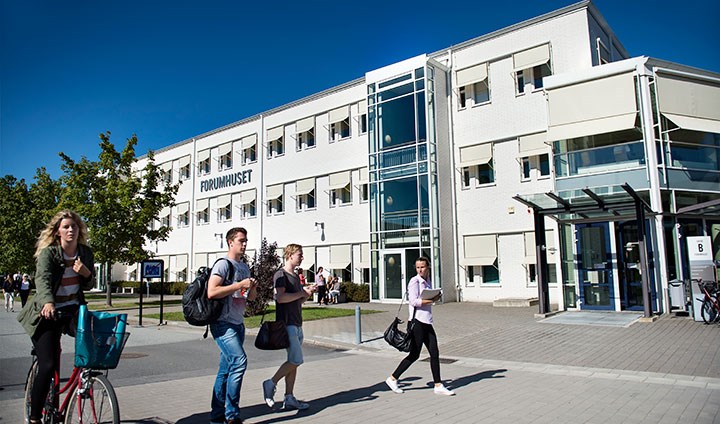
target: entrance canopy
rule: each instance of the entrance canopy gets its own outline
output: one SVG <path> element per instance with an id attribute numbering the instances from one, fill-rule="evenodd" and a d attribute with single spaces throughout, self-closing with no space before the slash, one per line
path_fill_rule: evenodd
<path id="1" fill-rule="evenodd" d="M 536 213 L 548 216 L 561 222 L 568 222 L 596 220 L 636 219 L 636 206 L 641 203 L 647 212 L 653 212 L 642 195 L 636 192 L 627 184 L 562 191 L 557 193 L 552 192 L 513 196 L 513 198 L 533 209 Z"/>

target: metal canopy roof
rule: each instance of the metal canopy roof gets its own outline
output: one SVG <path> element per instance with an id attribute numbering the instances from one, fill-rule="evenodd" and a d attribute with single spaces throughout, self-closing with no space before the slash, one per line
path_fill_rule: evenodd
<path id="1" fill-rule="evenodd" d="M 626 183 L 625 184 L 563 191 L 556 193 L 550 192 L 525 195 L 517 195 L 513 198 L 533 209 L 538 213 L 563 222 L 568 222 L 582 220 L 615 220 L 625 218 L 634 219 L 636 215 L 636 205 L 642 205 L 647 212 L 652 213 L 651 209 L 645 200 Z"/>
<path id="2" fill-rule="evenodd" d="M 681 208 L 677 210 L 677 214 L 692 214 L 714 216 L 720 216 L 720 199 L 717 199 Z"/>

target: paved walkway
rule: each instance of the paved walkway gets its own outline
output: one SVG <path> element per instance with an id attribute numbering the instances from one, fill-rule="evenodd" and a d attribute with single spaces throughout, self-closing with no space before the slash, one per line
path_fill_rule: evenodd
<path id="1" fill-rule="evenodd" d="M 720 422 L 720 326 L 707 326 L 685 317 L 664 316 L 652 323 L 635 322 L 627 326 L 558 324 L 535 317 L 536 308 L 494 308 L 488 305 L 465 303 L 434 306 L 435 325 L 440 341 L 443 378 L 458 394 L 450 398 L 434 395 L 431 389 L 429 365 L 421 358 L 402 378 L 407 393 L 394 395 L 382 383 L 403 356 L 378 339 L 394 315 L 398 305 L 360 304 L 360 308 L 379 310 L 383 313 L 362 315 L 362 345 L 355 345 L 355 316 L 304 323 L 305 341 L 347 350 L 338 358 L 304 364 L 299 371 L 296 394 L 311 404 L 310 410 L 303 412 L 272 411 L 262 403 L 260 385 L 276 368 L 249 369 L 243 385 L 242 408 L 246 423 L 283 422 L 358 423 L 393 421 L 473 423 L 716 423 Z M 124 423 L 206 423 L 208 419 L 209 392 L 214 375 L 118 388 Z M 20 409 L 19 401 L 0 402 L 0 414 L 6 422 L 19 422 L 13 412 Z M 356 308 L 357 304 L 340 304 L 346 308 Z M 172 332 L 175 325 L 167 325 L 166 332 Z M 404 306 L 401 316 L 408 314 Z"/>

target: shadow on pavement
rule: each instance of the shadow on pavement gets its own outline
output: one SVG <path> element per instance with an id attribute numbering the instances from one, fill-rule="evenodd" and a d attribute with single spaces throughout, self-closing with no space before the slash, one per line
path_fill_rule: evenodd
<path id="1" fill-rule="evenodd" d="M 352 389 L 315 399 L 306 400 L 310 405 L 310 409 L 303 411 L 287 411 L 277 408 L 283 404 L 281 400 L 276 403 L 276 407 L 271 412 L 265 404 L 258 404 L 241 407 L 243 419 L 252 419 L 255 424 L 282 422 L 295 419 L 297 417 L 310 417 L 323 411 L 324 409 L 342 404 L 371 401 L 378 398 L 377 392 L 390 391 L 384 382 L 379 382 L 370 386 Z M 447 380 L 450 387 L 456 389 L 485 379 L 496 378 L 505 378 L 498 373 L 506 372 L 506 369 L 497 369 L 482 372 L 451 380 Z M 175 424 L 203 424 L 209 422 L 209 411 L 195 414 L 178 420 Z M 411 376 L 401 379 L 401 386 L 406 390 L 417 390 L 420 388 L 408 388 L 409 382 L 420 380 L 420 377 Z M 284 415 L 270 416 L 268 414 L 280 414 Z M 432 387 L 432 381 L 427 385 Z"/>

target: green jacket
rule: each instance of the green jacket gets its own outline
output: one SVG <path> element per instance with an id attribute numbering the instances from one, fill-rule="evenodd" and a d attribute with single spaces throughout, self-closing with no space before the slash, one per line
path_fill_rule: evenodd
<path id="1" fill-rule="evenodd" d="M 54 296 L 60 285 L 65 268 L 61 247 L 57 245 L 51 245 L 41 251 L 37 259 L 35 280 L 36 288 L 35 294 L 18 315 L 17 319 L 22 325 L 27 333 L 32 337 L 36 330 L 41 318 L 40 313 L 45 304 L 55 301 Z M 91 249 L 87 245 L 78 244 L 78 255 L 85 266 L 91 271 L 92 275 L 88 278 L 81 277 L 80 302 L 85 303 L 82 291 L 91 289 L 95 284 L 94 256 Z"/>

